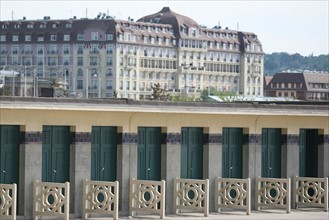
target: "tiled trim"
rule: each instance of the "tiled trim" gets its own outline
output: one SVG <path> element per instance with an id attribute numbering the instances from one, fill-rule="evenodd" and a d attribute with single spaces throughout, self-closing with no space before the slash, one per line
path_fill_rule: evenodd
<path id="1" fill-rule="evenodd" d="M 167 133 L 166 138 L 166 143 L 169 144 L 181 144 L 181 134 L 179 133 Z"/>
<path id="2" fill-rule="evenodd" d="M 137 133 L 123 133 L 122 136 L 122 144 L 137 144 L 138 142 L 138 137 Z"/>
<path id="3" fill-rule="evenodd" d="M 299 145 L 299 135 L 297 134 L 288 134 L 287 137 L 287 144 L 294 145 Z"/>
<path id="4" fill-rule="evenodd" d="M 222 134 L 204 134 L 204 144 L 222 144 Z"/>
<path id="5" fill-rule="evenodd" d="M 245 140 L 245 144 L 257 144 L 261 145 L 262 143 L 262 135 L 260 134 L 250 134 L 248 135 L 247 133 L 247 138 Z"/>
<path id="6" fill-rule="evenodd" d="M 92 141 L 92 136 L 90 132 L 75 132 L 77 133 L 72 133 L 72 137 L 73 143 L 91 143 Z"/>
<path id="7" fill-rule="evenodd" d="M 42 144 L 42 132 L 38 131 L 31 131 L 29 132 L 21 132 L 22 142 L 22 144 Z"/>

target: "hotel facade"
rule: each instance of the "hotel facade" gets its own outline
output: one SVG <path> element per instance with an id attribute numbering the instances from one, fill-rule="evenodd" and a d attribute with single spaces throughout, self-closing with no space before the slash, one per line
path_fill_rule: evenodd
<path id="1" fill-rule="evenodd" d="M 170 8 L 164 7 L 161 11 L 141 18 L 136 21 L 132 19 L 124 20 L 115 19 L 111 16 L 101 15 L 94 19 L 86 18 L 75 18 L 60 20 L 54 20 L 47 16 L 39 20 L 26 20 L 0 21 L 0 65 L 6 69 L 19 72 L 21 77 L 16 77 L 13 92 L 14 96 L 42 96 L 42 83 L 56 79 L 63 82 L 69 94 L 74 94 L 79 97 L 94 98 L 110 98 L 114 96 L 138 100 L 151 98 L 153 84 L 158 83 L 172 95 L 193 95 L 197 97 L 201 91 L 213 87 L 220 91 L 229 91 L 245 95 L 263 96 L 263 79 L 264 55 L 262 46 L 256 34 L 216 26 L 212 28 L 208 28 L 199 24 L 190 18 L 173 12 Z"/>

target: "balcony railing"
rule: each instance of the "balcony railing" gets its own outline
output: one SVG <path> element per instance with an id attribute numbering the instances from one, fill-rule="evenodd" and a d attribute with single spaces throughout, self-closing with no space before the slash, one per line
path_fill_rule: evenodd
<path id="1" fill-rule="evenodd" d="M 0 184 L 0 193 L 1 203 L 0 218 L 3 219 L 9 219 L 16 220 L 17 200 L 17 185 L 15 184 Z"/>
<path id="2" fill-rule="evenodd" d="M 33 184 L 33 219 L 37 219 L 37 216 L 48 216 L 59 217 L 64 219 L 69 220 L 69 217 L 70 185 L 68 182 L 64 183 L 54 183 L 34 181 Z"/>
<path id="3" fill-rule="evenodd" d="M 129 212 L 132 217 L 136 212 L 141 212 L 149 214 L 159 214 L 161 219 L 164 219 L 165 215 L 165 180 L 159 181 L 153 181 L 139 180 L 131 179 L 130 184 L 130 193 Z"/>
<path id="4" fill-rule="evenodd" d="M 89 215 L 93 214 L 112 215 L 114 220 L 118 219 L 118 214 L 119 192 L 119 181 L 112 182 L 98 181 L 94 181 L 84 180 L 83 183 L 83 216 L 86 220 Z M 103 200 L 99 200 L 100 195 L 102 195 Z"/>

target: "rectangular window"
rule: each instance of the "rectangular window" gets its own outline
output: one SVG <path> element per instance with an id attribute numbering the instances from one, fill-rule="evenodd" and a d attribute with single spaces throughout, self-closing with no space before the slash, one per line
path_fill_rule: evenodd
<path id="1" fill-rule="evenodd" d="M 56 34 L 52 34 L 50 37 L 50 41 L 57 41 L 57 35 Z"/>
<path id="2" fill-rule="evenodd" d="M 91 40 L 98 40 L 99 39 L 98 36 L 98 32 L 92 32 L 91 35 Z"/>
<path id="3" fill-rule="evenodd" d="M 19 36 L 17 35 L 13 35 L 12 37 L 12 41 L 17 42 L 19 40 Z"/>
<path id="4" fill-rule="evenodd" d="M 6 40 L 6 35 L 0 35 L 0 42 L 5 42 Z"/>
<path id="5" fill-rule="evenodd" d="M 25 41 L 30 42 L 31 40 L 31 35 L 25 35 Z"/>
<path id="6" fill-rule="evenodd" d="M 65 28 L 72 28 L 72 23 L 66 23 L 65 26 Z"/>
<path id="7" fill-rule="evenodd" d="M 63 48 L 63 53 L 65 54 L 69 54 L 70 52 L 70 45 L 64 45 Z"/>
<path id="8" fill-rule="evenodd" d="M 78 81 L 77 79 L 77 88 L 78 90 L 82 90 L 83 88 L 83 80 L 79 79 Z"/>
<path id="9" fill-rule="evenodd" d="M 112 80 L 107 80 L 106 83 L 106 89 L 108 90 L 112 90 L 113 88 L 113 84 Z"/>
<path id="10" fill-rule="evenodd" d="M 31 52 L 31 45 L 25 45 L 24 48 L 24 54 L 30 54 Z"/>
<path id="11" fill-rule="evenodd" d="M 147 37 L 144 36 L 144 43 L 147 43 Z"/>
<path id="12" fill-rule="evenodd" d="M 82 34 L 78 34 L 77 36 L 77 40 L 80 41 L 84 41 L 84 35 Z"/>
<path id="13" fill-rule="evenodd" d="M 70 41 L 70 34 L 64 34 L 63 40 L 66 41 Z"/>
<path id="14" fill-rule="evenodd" d="M 44 36 L 42 35 L 38 35 L 37 40 L 39 42 L 43 42 L 44 40 Z"/>
<path id="15" fill-rule="evenodd" d="M 83 57 L 77 57 L 77 65 L 79 66 L 83 66 Z"/>
<path id="16" fill-rule="evenodd" d="M 106 37 L 107 40 L 113 40 L 113 34 L 107 34 Z"/>

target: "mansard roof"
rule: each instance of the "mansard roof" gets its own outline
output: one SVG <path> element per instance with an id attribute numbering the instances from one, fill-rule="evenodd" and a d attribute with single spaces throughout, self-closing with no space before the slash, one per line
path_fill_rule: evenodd
<path id="1" fill-rule="evenodd" d="M 175 34 L 180 35 L 180 28 L 183 27 L 189 27 L 200 28 L 200 26 L 197 22 L 190 18 L 186 16 L 176 13 L 173 11 L 168 7 L 164 7 L 162 10 L 156 13 L 149 15 L 143 17 L 138 20 L 140 22 L 146 22 L 155 23 L 168 24 L 172 25 Z"/>

